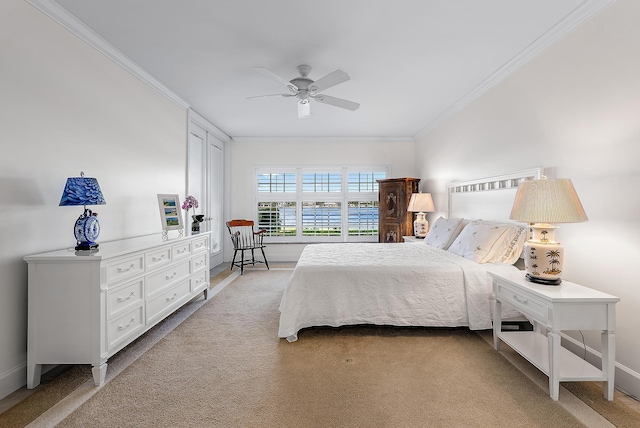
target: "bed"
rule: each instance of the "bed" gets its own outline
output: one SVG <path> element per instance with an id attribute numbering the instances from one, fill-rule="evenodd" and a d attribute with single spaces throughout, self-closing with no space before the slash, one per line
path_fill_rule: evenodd
<path id="1" fill-rule="evenodd" d="M 483 211 L 483 218 L 492 218 L 491 210 L 502 212 L 490 220 L 471 220 L 467 217 L 450 216 L 436 220 L 424 242 L 413 244 L 350 243 L 332 244 L 312 244 L 306 246 L 286 286 L 280 305 L 280 322 L 278 336 L 292 342 L 297 340 L 300 329 L 316 326 L 338 326 L 364 324 L 403 326 L 449 327 L 468 327 L 474 330 L 491 329 L 491 280 L 487 272 L 495 272 L 508 277 L 522 274 L 514 265 L 521 253 L 526 234 L 526 226 L 498 220 L 509 216 L 501 211 L 510 206 L 518 184 L 521 180 L 537 178 L 541 172 L 537 169 L 486 179 L 448 185 L 449 213 L 456 207 L 460 213 L 471 207 L 465 200 L 472 193 L 471 199 L 478 199 L 478 192 L 490 193 L 490 208 Z M 520 315 L 504 304 L 502 319 L 510 319 Z M 488 191 L 513 189 L 511 194 Z M 495 195 L 499 193 L 505 201 L 498 204 Z M 479 208 L 480 203 L 471 204 Z"/>

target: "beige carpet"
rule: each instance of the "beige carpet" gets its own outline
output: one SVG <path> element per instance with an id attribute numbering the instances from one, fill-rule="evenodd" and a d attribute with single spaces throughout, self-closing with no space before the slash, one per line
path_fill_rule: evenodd
<path id="1" fill-rule="evenodd" d="M 87 402 L 60 425 L 65 426 L 197 426 L 228 427 L 401 426 L 541 426 L 553 423 L 559 426 L 580 426 L 547 396 L 545 377 L 514 353 L 505 348 L 500 354 L 492 350 L 487 332 L 477 335 L 465 329 L 407 329 L 372 327 L 354 327 L 339 329 L 312 329 L 303 331 L 298 342 L 290 344 L 276 338 L 279 299 L 290 271 L 250 271 L 207 302 L 190 317 L 203 301 L 186 306 L 142 338 L 111 359 L 106 385 L 98 389 L 91 385 L 90 366 L 62 367 L 43 376 L 42 385 L 33 391 L 18 391 L 0 402 L 0 427 L 23 427 L 35 420 L 33 427 L 54 426 L 80 404 Z M 640 426 L 637 402 L 616 391 L 614 402 L 603 400 L 601 382 L 577 382 L 562 384 L 613 423 L 607 426 L 628 427 Z M 563 389 L 560 403 L 590 427 L 604 427 L 607 422 Z M 212 287 L 230 274 L 227 268 L 212 279 Z M 513 361 L 536 385 L 501 356 Z M 170 330 L 187 318 L 174 332 Z"/>
<path id="2" fill-rule="evenodd" d="M 474 333 L 464 329 L 437 329 L 358 327 L 335 329 L 314 329 L 303 331 L 298 342 L 291 344 L 277 338 L 278 304 L 289 271 L 250 271 L 232 283 L 103 388 L 59 425 L 63 427 L 145 427 L 149 426 L 214 427 L 407 427 L 496 426 L 513 427 L 582 426 L 579 422 Z"/>

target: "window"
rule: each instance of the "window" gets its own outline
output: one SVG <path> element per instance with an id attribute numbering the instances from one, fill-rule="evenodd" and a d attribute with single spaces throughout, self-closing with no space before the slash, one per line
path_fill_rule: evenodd
<path id="1" fill-rule="evenodd" d="M 324 242 L 377 241 L 378 231 L 378 184 L 376 180 L 387 178 L 389 167 L 381 166 L 363 167 L 280 168 L 256 168 L 255 184 L 255 199 L 259 229 L 266 229 L 266 240 L 273 242 Z"/>

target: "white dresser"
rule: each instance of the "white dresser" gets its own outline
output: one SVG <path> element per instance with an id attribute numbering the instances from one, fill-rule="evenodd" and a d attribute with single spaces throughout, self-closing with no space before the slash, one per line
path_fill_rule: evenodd
<path id="1" fill-rule="evenodd" d="M 39 386 L 42 364 L 92 364 L 95 385 L 101 385 L 106 377 L 107 359 L 201 292 L 207 297 L 209 285 L 209 232 L 200 235 L 164 240 L 160 234 L 104 243 L 94 252 L 78 252 L 63 250 L 24 257 L 28 267 L 28 331 L 27 354 L 27 388 Z"/>

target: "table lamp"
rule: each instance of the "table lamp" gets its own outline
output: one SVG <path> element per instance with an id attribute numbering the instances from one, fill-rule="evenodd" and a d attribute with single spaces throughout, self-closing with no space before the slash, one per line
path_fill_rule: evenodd
<path id="1" fill-rule="evenodd" d="M 564 223 L 583 222 L 588 220 L 587 216 L 570 179 L 563 178 L 557 179 L 548 179 L 543 175 L 540 180 L 523 181 L 519 185 L 509 219 L 529 223 L 533 233 L 531 238 L 524 245 L 524 255 L 526 274 L 525 278 L 531 282 L 549 285 L 557 285 L 561 283 L 564 255 L 564 247 L 554 238 L 556 226 L 550 223 Z"/>
<path id="2" fill-rule="evenodd" d="M 421 239 L 425 238 L 428 232 L 429 228 L 425 213 L 435 211 L 433 202 L 430 193 L 413 193 L 411 196 L 407 211 L 412 212 L 417 212 L 416 219 L 413 224 L 414 226 L 414 234 L 417 238 Z"/>
<path id="3" fill-rule="evenodd" d="M 85 177 L 82 171 L 81 176 L 68 178 L 60 201 L 59 206 L 73 206 L 84 205 L 84 211 L 75 222 L 74 233 L 77 244 L 74 250 L 89 250 L 97 248 L 99 246 L 95 241 L 100 233 L 100 226 L 97 218 L 97 214 L 88 209 L 86 205 L 101 205 L 106 203 L 96 178 Z"/>

